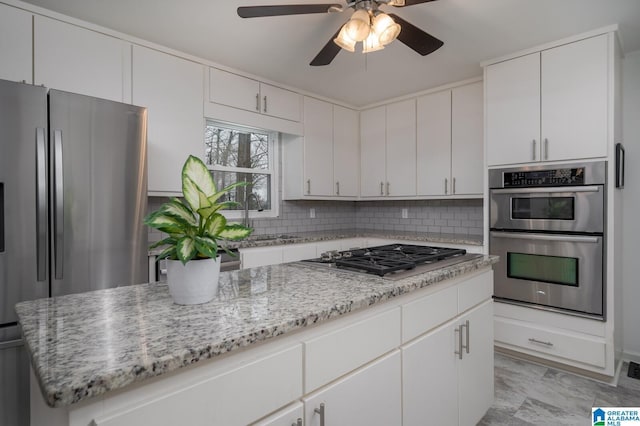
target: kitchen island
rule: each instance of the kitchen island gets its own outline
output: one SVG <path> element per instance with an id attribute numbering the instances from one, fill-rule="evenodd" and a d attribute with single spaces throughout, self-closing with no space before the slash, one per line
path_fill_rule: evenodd
<path id="1" fill-rule="evenodd" d="M 498 258 L 485 256 L 397 281 L 335 269 L 325 269 L 301 262 L 262 267 L 220 274 L 220 296 L 205 305 L 174 306 L 165 284 L 150 284 L 118 288 L 20 303 L 16 307 L 32 363 L 32 424 L 113 425 L 140 424 L 248 424 L 270 415 L 279 418 L 279 409 L 311 424 L 320 418 L 318 398 L 337 401 L 327 405 L 327 424 L 394 424 L 404 416 L 404 425 L 421 407 L 411 403 L 412 378 L 445 367 L 425 356 L 425 350 L 440 349 L 435 357 L 447 356 L 459 380 L 464 366 L 455 364 L 480 352 L 482 365 L 470 368 L 469 377 L 491 388 L 473 389 L 490 395 L 488 403 L 474 395 L 477 412 L 484 414 L 493 395 L 492 276 L 491 266 Z M 374 423 L 370 423 L 355 402 L 366 395 L 364 408 L 385 402 L 382 418 L 372 409 Z M 337 403 L 342 388 L 355 398 L 350 410 Z M 447 346 L 423 344 L 430 337 L 439 338 L 440 332 Z M 421 362 L 410 372 L 414 350 Z M 460 410 L 460 424 L 471 424 L 463 419 L 470 407 Z M 451 383 L 453 377 L 440 377 L 433 380 Z M 374 385 L 377 378 L 391 381 L 381 386 Z M 343 423 L 354 413 L 361 417 Z M 477 310 L 478 322 L 469 324 Z M 458 417 L 457 385 L 455 411 Z M 281 424 L 267 419 L 264 424 Z"/>

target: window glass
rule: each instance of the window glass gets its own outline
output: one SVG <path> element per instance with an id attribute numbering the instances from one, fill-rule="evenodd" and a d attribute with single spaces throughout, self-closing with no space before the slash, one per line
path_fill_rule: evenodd
<path id="1" fill-rule="evenodd" d="M 275 134 L 267 131 L 236 126 L 208 121 L 205 130 L 205 162 L 210 170 L 218 189 L 240 181 L 250 182 L 249 186 L 236 188 L 220 201 L 235 201 L 239 203 L 235 210 L 244 210 L 247 204 L 250 211 L 271 212 L 271 216 L 276 215 L 275 209 L 275 169 L 274 165 L 275 153 Z"/>

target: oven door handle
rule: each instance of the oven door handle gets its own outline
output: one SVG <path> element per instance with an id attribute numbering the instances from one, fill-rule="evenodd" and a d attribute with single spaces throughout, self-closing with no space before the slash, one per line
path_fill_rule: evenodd
<path id="1" fill-rule="evenodd" d="M 594 236 L 563 235 L 547 234 L 518 233 L 516 232 L 501 232 L 491 231 L 490 236 L 494 238 L 521 239 L 566 242 L 589 243 L 599 243 L 602 237 Z"/>
<path id="2" fill-rule="evenodd" d="M 491 189 L 492 194 L 519 194 L 542 193 L 570 193 L 598 192 L 601 190 L 601 186 L 597 185 L 592 185 L 590 186 L 578 186 L 556 187 L 546 187 L 524 188 L 509 188 Z"/>

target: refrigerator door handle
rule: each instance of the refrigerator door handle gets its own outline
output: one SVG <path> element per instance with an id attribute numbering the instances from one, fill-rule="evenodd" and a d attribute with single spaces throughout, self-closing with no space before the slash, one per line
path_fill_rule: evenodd
<path id="1" fill-rule="evenodd" d="M 55 130 L 54 133 L 54 235 L 55 269 L 55 279 L 63 279 L 64 232 L 64 193 L 63 170 L 63 161 L 62 130 Z"/>
<path id="2" fill-rule="evenodd" d="M 36 128 L 36 164 L 37 198 L 36 221 L 36 252 L 37 274 L 37 281 L 43 281 L 47 279 L 47 258 L 47 205 L 47 181 L 46 158 L 46 151 L 45 128 Z"/>

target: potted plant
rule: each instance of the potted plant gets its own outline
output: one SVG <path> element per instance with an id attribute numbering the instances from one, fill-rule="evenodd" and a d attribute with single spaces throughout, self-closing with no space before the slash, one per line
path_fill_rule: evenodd
<path id="1" fill-rule="evenodd" d="M 209 302 L 217 294 L 220 263 L 219 249 L 228 250 L 220 242 L 241 240 L 250 235 L 253 230 L 238 223 L 229 223 L 219 211 L 238 204 L 232 201 L 218 202 L 221 197 L 238 186 L 246 186 L 248 182 L 237 182 L 218 191 L 209 170 L 201 160 L 193 156 L 189 156 L 182 169 L 182 189 L 184 200 L 173 198 L 143 219 L 145 224 L 169 235 L 149 248 L 166 246 L 156 259 L 167 259 L 167 281 L 172 298 L 176 304 L 197 304 Z"/>

